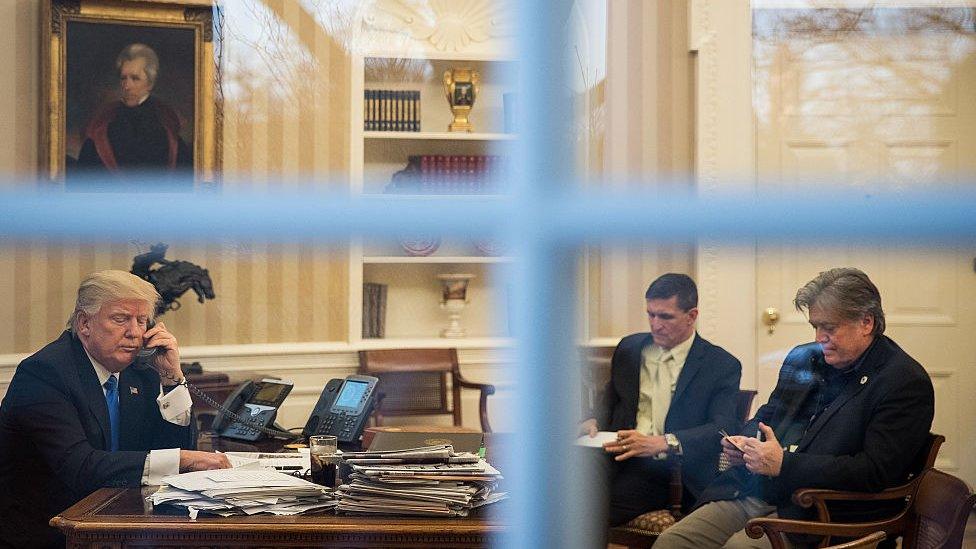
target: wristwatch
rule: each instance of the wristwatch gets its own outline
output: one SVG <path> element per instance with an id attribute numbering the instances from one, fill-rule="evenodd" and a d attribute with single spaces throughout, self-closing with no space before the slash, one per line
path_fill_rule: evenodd
<path id="1" fill-rule="evenodd" d="M 670 433 L 666 433 L 664 436 L 668 449 L 668 453 L 672 455 L 682 455 L 681 445 L 679 440 L 674 434 Z"/>

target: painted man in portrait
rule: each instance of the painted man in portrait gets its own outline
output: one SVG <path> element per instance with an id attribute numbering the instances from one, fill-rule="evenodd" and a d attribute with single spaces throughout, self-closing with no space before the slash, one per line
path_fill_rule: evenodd
<path id="1" fill-rule="evenodd" d="M 116 62 L 120 80 L 120 99 L 104 105 L 92 117 L 84 131 L 84 139 L 77 163 L 78 171 L 90 175 L 103 175 L 107 172 L 117 176 L 126 176 L 140 173 L 151 176 L 185 175 L 181 180 L 192 186 L 193 151 L 180 136 L 180 120 L 175 110 L 152 94 L 159 72 L 159 60 L 155 51 L 147 45 L 135 43 L 126 46 L 118 56 Z"/>

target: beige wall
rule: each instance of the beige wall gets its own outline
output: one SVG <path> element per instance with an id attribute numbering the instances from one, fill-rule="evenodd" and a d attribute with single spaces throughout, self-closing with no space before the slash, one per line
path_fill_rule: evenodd
<path id="1" fill-rule="evenodd" d="M 231 0 L 224 2 L 225 12 L 223 164 L 227 189 L 264 189 L 277 186 L 298 186 L 318 178 L 319 184 L 344 188 L 348 165 L 348 111 L 349 67 L 341 26 L 325 28 L 342 22 L 332 14 L 306 11 L 298 0 Z M 214 241 L 197 246 L 171 241 L 167 258 L 189 260 L 209 269 L 218 298 L 201 306 L 191 292 L 184 296 L 182 311 L 162 317 L 186 345 L 328 341 L 345 340 L 347 333 L 347 270 L 345 250 L 311 242 L 283 245 L 257 241 L 239 242 Z M 0 354 L 32 352 L 51 339 L 60 331 L 73 305 L 74 292 L 81 277 L 92 270 L 106 268 L 129 269 L 133 255 L 147 250 L 150 242 L 87 242 L 36 240 L 17 242 L 0 239 Z M 0 174 L 31 177 L 38 161 L 39 0 L 5 0 L 0 5 L 0 130 Z M 165 230 L 165 214 L 159 216 L 161 230 Z"/>
<path id="2" fill-rule="evenodd" d="M 348 170 L 349 103 L 348 14 L 307 11 L 311 3 L 294 0 L 226 0 L 225 11 L 223 162 L 226 189 L 251 189 L 308 185 L 316 176 L 320 184 L 344 188 Z M 608 3 L 607 79 L 592 84 L 591 108 L 606 110 L 589 151 L 590 172 L 615 177 L 688 175 L 692 168 L 692 64 L 687 48 L 687 1 L 649 2 L 630 0 Z M 201 305 L 188 293 L 182 312 L 163 317 L 186 345 L 204 345 L 345 340 L 348 332 L 348 273 L 345 251 L 310 242 L 285 246 L 266 242 L 214 242 L 194 245 L 170 241 L 168 257 L 192 261 L 210 269 L 218 299 Z M 72 306 L 74 289 L 83 274 L 98 268 L 128 268 L 134 255 L 146 250 L 151 242 L 0 242 L 0 354 L 31 352 L 57 334 Z M 587 336 L 613 338 L 645 328 L 641 297 L 649 281 L 665 271 L 694 272 L 694 244 L 646 242 L 592 249 L 586 271 Z M 0 174 L 31 175 L 37 163 L 39 23 L 39 0 L 8 0 L 0 4 L 0 70 L 5 75 L 0 84 L 0 141 L 11 144 L 0 149 Z M 691 185 L 685 180 L 659 182 L 645 178 L 645 185 Z"/>
<path id="3" fill-rule="evenodd" d="M 663 2 L 627 1 L 609 1 L 606 94 L 606 124 L 603 165 L 608 185 L 613 187 L 662 189 L 692 188 L 693 152 L 693 99 L 692 59 L 688 51 L 688 8 L 685 0 Z M 695 251 L 692 242 L 658 242 L 650 240 L 622 246 L 604 246 L 591 249 L 587 273 L 589 338 L 617 338 L 631 332 L 647 330 L 643 296 L 650 281 L 666 272 L 680 272 L 694 275 Z M 647 215 L 654 215 L 654 204 L 648 204 Z"/>
<path id="4" fill-rule="evenodd" d="M 37 133 L 39 105 L 38 68 L 40 45 L 38 36 L 40 5 L 39 0 L 6 0 L 0 3 L 0 75 L 0 129 L 0 174 L 4 177 L 21 177 L 33 175 L 37 162 Z"/>

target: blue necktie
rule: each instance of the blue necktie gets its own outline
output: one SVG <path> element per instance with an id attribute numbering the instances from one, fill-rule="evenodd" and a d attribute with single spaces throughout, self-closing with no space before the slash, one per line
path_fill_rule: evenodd
<path id="1" fill-rule="evenodd" d="M 118 379 L 113 375 L 108 378 L 104 385 L 106 390 L 105 395 L 109 415 L 110 427 L 111 451 L 117 451 L 119 448 L 119 409 L 118 386 Z"/>

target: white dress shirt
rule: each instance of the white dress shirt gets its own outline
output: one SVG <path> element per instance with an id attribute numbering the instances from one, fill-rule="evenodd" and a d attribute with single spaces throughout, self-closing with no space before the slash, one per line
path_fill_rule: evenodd
<path id="1" fill-rule="evenodd" d="M 655 343 L 646 347 L 641 352 L 641 367 L 639 381 L 639 394 L 636 430 L 644 434 L 653 435 L 665 435 L 664 426 L 668 408 L 675 389 L 677 380 L 686 360 L 694 339 L 694 332 L 690 337 L 667 351 Z M 668 389 L 658 386 L 657 380 L 662 378 Z M 655 405 L 654 394 L 658 394 L 659 402 Z M 666 360 L 669 354 L 672 359 Z M 655 408 L 660 412 L 655 414 Z"/>
<path id="2" fill-rule="evenodd" d="M 192 418 L 192 402 L 188 389 L 183 385 L 178 385 L 166 394 L 160 384 L 159 393 L 156 400 L 161 414 L 166 421 L 183 427 L 188 426 Z M 151 450 L 147 455 L 142 478 L 142 485 L 160 484 L 163 477 L 179 473 L 179 448 Z M 106 390 L 104 384 L 113 374 L 92 357 L 86 350 L 104 394 Z"/>

